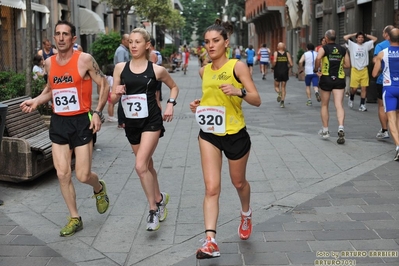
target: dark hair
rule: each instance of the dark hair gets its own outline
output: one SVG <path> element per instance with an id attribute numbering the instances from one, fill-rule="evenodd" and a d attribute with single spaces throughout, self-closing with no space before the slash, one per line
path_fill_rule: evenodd
<path id="1" fill-rule="evenodd" d="M 155 47 L 155 39 L 151 37 L 150 40 L 151 45 L 154 47 Z"/>
<path id="2" fill-rule="evenodd" d="M 307 49 L 310 50 L 314 50 L 315 48 L 315 47 L 312 43 L 308 43 L 307 45 Z"/>
<path id="3" fill-rule="evenodd" d="M 320 43 L 324 42 L 322 41 L 325 40 L 325 37 L 323 37 L 320 39 Z"/>
<path id="4" fill-rule="evenodd" d="M 227 21 L 226 22 L 222 22 L 220 19 L 216 19 L 214 24 L 210 26 L 205 30 L 204 34 L 210 31 L 216 31 L 220 33 L 224 39 L 225 40 L 229 39 L 229 35 L 233 33 L 233 27 L 231 23 Z"/>
<path id="5" fill-rule="evenodd" d="M 253 49 L 253 45 L 249 45 L 248 49 L 249 48 L 251 51 Z"/>
<path id="6" fill-rule="evenodd" d="M 115 65 L 113 64 L 108 64 L 106 67 L 105 75 L 110 76 L 112 76 L 114 71 Z"/>
<path id="7" fill-rule="evenodd" d="M 265 48 L 267 47 L 267 44 L 265 43 L 261 46 Z"/>
<path id="8" fill-rule="evenodd" d="M 363 39 L 365 37 L 363 32 L 359 31 L 361 32 L 357 32 L 355 36 L 355 38 L 358 38 L 358 36 L 363 36 Z"/>
<path id="9" fill-rule="evenodd" d="M 33 59 L 33 64 L 39 66 L 40 63 L 43 59 L 43 57 L 39 55 L 35 55 Z"/>
<path id="10" fill-rule="evenodd" d="M 66 25 L 70 27 L 71 31 L 71 33 L 72 37 L 76 36 L 76 28 L 71 22 L 64 20 L 59 20 L 55 26 L 54 28 L 54 32 L 55 34 L 55 30 L 58 25 Z"/>

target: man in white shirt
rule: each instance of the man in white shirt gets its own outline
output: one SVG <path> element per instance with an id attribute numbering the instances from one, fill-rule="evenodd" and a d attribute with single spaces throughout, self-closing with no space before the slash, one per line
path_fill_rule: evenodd
<path id="1" fill-rule="evenodd" d="M 361 86 L 361 99 L 359 109 L 359 111 L 368 111 L 365 105 L 366 91 L 366 87 L 369 86 L 369 76 L 367 67 L 369 63 L 369 51 L 374 48 L 374 44 L 377 40 L 377 37 L 361 32 L 357 32 L 359 33 L 348 34 L 344 36 L 344 40 L 348 42 L 348 47 L 350 58 L 351 63 L 350 84 L 351 89 L 350 93 L 350 97 L 348 101 L 348 106 L 353 109 L 354 96 L 358 87 Z M 350 39 L 355 36 L 356 42 L 354 42 Z M 365 38 L 371 39 L 365 42 Z"/>

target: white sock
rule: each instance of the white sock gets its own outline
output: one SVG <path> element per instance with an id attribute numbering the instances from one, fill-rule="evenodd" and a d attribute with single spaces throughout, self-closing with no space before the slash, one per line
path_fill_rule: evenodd
<path id="1" fill-rule="evenodd" d="M 250 216 L 252 212 L 251 207 L 248 212 L 243 212 L 241 209 L 241 214 L 245 216 Z"/>
<path id="2" fill-rule="evenodd" d="M 338 127 L 338 131 L 342 130 L 343 132 L 344 130 L 344 125 L 343 127 L 342 125 Z"/>
<path id="3" fill-rule="evenodd" d="M 327 132 L 328 131 L 328 127 L 323 127 L 323 132 Z"/>

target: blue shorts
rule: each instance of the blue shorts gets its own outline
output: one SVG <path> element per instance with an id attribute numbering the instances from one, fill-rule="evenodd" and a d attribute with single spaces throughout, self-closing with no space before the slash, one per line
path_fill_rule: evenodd
<path id="1" fill-rule="evenodd" d="M 239 55 L 235 55 L 236 60 L 237 59 L 241 59 L 241 56 Z"/>
<path id="2" fill-rule="evenodd" d="M 384 86 L 383 89 L 383 96 L 382 96 L 384 107 L 385 112 L 387 113 L 387 112 L 399 110 L 399 87 L 389 86 Z"/>
<path id="3" fill-rule="evenodd" d="M 305 84 L 306 86 L 310 86 L 312 84 L 314 87 L 318 87 L 319 80 L 319 76 L 318 78 L 317 74 L 309 74 L 305 76 Z"/>
<path id="4" fill-rule="evenodd" d="M 264 62 L 260 61 L 260 64 L 263 65 L 269 66 L 269 62 Z"/>

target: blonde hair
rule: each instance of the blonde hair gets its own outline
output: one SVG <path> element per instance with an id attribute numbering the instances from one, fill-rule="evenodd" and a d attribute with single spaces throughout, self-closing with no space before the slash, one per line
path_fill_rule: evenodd
<path id="1" fill-rule="evenodd" d="M 142 35 L 146 43 L 150 42 L 151 36 L 149 32 L 143 28 L 136 28 L 131 31 L 131 35 L 133 33 L 138 33 Z M 150 58 L 150 53 L 151 53 L 150 49 L 146 49 L 146 59 L 149 60 Z"/>

